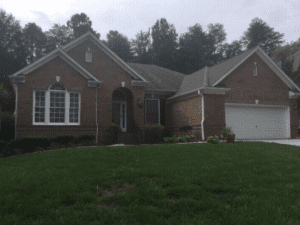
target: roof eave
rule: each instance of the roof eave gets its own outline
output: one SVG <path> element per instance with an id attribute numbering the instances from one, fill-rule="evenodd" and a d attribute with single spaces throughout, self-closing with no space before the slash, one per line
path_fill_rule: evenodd
<path id="1" fill-rule="evenodd" d="M 145 83 L 147 80 L 140 75 L 134 70 L 125 62 L 111 50 L 97 38 L 94 34 L 89 31 L 86 34 L 68 44 L 62 48 L 63 50 L 67 51 L 76 46 L 76 44 L 90 37 L 94 44 L 95 44 L 102 50 L 107 54 L 119 65 L 126 71 L 131 75 L 137 79 L 142 79 Z"/>
<path id="2" fill-rule="evenodd" d="M 57 48 L 57 49 L 45 56 L 33 63 L 24 68 L 10 76 L 13 80 L 13 78 L 17 77 L 18 74 L 23 74 L 27 75 L 29 73 L 45 64 L 55 58 L 55 57 L 59 56 L 71 66 L 75 69 L 80 73 L 84 75 L 87 79 L 91 78 L 99 82 L 99 80 L 91 74 L 80 65 L 63 51 L 59 48 Z"/>

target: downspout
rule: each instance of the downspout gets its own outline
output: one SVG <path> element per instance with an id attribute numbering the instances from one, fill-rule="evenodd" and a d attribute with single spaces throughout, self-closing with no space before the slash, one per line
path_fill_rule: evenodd
<path id="1" fill-rule="evenodd" d="M 202 119 L 201 124 L 202 138 L 203 142 L 205 140 L 204 129 L 204 122 L 205 118 L 204 113 L 204 95 L 202 94 L 201 93 L 199 88 L 198 93 L 201 97 L 202 101 Z M 209 76 L 209 67 L 205 66 L 204 73 L 204 75 L 203 88 L 200 89 L 202 89 L 208 87 L 210 87 Z"/>
<path id="2" fill-rule="evenodd" d="M 202 100 L 202 105 L 201 103 L 202 107 L 202 117 L 201 126 L 202 138 L 203 142 L 205 140 L 204 129 L 204 124 L 203 126 L 205 118 L 204 113 L 204 95 L 200 93 L 200 88 L 198 91 L 198 95 L 200 95 Z"/>
<path id="3" fill-rule="evenodd" d="M 18 93 L 18 83 L 16 83 L 16 96 L 15 111 L 15 138 L 16 140 L 17 132 L 16 134 L 17 120 L 17 107 Z"/>
<path id="4" fill-rule="evenodd" d="M 16 130 L 17 126 L 17 107 L 18 93 L 18 82 L 16 81 L 14 82 L 13 83 L 14 88 L 16 91 L 15 106 L 15 113 L 14 111 L 15 119 L 15 140 L 17 137 L 16 138 L 17 134 Z"/>
<path id="5" fill-rule="evenodd" d="M 96 124 L 97 128 L 96 135 L 96 141 L 98 145 L 98 130 L 97 115 L 97 91 L 100 87 L 99 83 L 98 85 L 97 83 L 96 94 Z"/>

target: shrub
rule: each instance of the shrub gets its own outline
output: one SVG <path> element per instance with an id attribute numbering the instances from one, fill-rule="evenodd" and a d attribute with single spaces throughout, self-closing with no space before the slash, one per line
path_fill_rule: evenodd
<path id="1" fill-rule="evenodd" d="M 163 132 L 164 126 L 160 124 L 156 124 L 152 125 L 150 124 L 146 124 L 144 128 L 145 132 L 145 141 L 153 143 L 153 142 L 162 141 L 163 139 Z"/>
<path id="2" fill-rule="evenodd" d="M 70 142 L 72 144 L 76 147 L 80 146 L 83 143 L 87 143 L 87 145 L 93 145 L 94 140 L 96 143 L 95 135 L 88 134 L 84 134 L 82 135 L 78 135 L 80 136 L 76 137 L 74 141 Z"/>
<path id="3" fill-rule="evenodd" d="M 111 124 L 108 124 L 105 128 L 107 132 L 107 136 L 105 142 L 105 144 L 112 144 L 116 142 L 117 141 L 118 133 L 118 132 L 122 132 L 122 131 L 119 125 L 118 125 L 114 123 L 109 123 Z"/>
<path id="4" fill-rule="evenodd" d="M 188 125 L 183 125 L 185 126 L 181 126 L 179 129 L 179 131 L 183 131 L 187 132 L 189 130 L 193 130 L 193 128 L 192 127 Z"/>
<path id="5" fill-rule="evenodd" d="M 2 140 L 0 140 L 0 154 L 1 152 L 4 148 L 5 147 L 6 147 L 9 142 Z"/>
<path id="6" fill-rule="evenodd" d="M 231 129 L 232 127 L 225 126 L 227 127 L 225 128 L 221 131 L 222 136 L 225 138 L 226 137 L 228 133 L 232 132 Z"/>
<path id="7" fill-rule="evenodd" d="M 2 115 L 1 122 L 1 129 L 0 136 L 1 140 L 10 141 L 14 139 L 15 135 L 15 118 L 13 114 L 8 112 L 2 112 L 1 115 Z"/>
<path id="8" fill-rule="evenodd" d="M 207 143 L 218 144 L 219 142 L 219 137 L 217 136 L 211 136 L 209 137 L 208 138 Z"/>
<path id="9" fill-rule="evenodd" d="M 51 139 L 52 144 L 54 142 L 64 145 L 71 142 L 74 142 L 76 138 L 72 135 L 58 135 L 56 136 L 52 138 Z"/>

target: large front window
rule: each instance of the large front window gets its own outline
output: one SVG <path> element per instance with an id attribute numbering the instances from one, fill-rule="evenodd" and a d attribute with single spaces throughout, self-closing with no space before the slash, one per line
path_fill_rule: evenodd
<path id="1" fill-rule="evenodd" d="M 52 85 L 48 91 L 38 90 L 34 91 L 34 105 L 33 109 L 34 113 L 33 124 L 40 125 L 79 125 L 80 121 L 79 114 L 80 116 L 80 97 L 79 93 L 73 93 L 67 92 L 64 86 L 59 83 L 55 83 L 57 84 Z"/>

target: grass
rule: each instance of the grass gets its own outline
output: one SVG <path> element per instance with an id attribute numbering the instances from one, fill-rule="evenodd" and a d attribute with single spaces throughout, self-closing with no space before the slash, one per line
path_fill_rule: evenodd
<path id="1" fill-rule="evenodd" d="M 269 143 L 255 142 L 237 142 L 233 144 L 221 143 L 215 145 L 206 143 L 181 145 L 145 145 L 141 146 L 73 148 L 42 152 L 0 159 L 0 217 L 1 225 L 10 224 L 56 224 L 116 224 L 120 225 L 139 224 L 171 225 L 206 224 L 212 225 L 219 224 L 252 224 L 293 225 L 300 224 L 300 171 L 299 167 L 300 155 L 299 147 Z"/>

